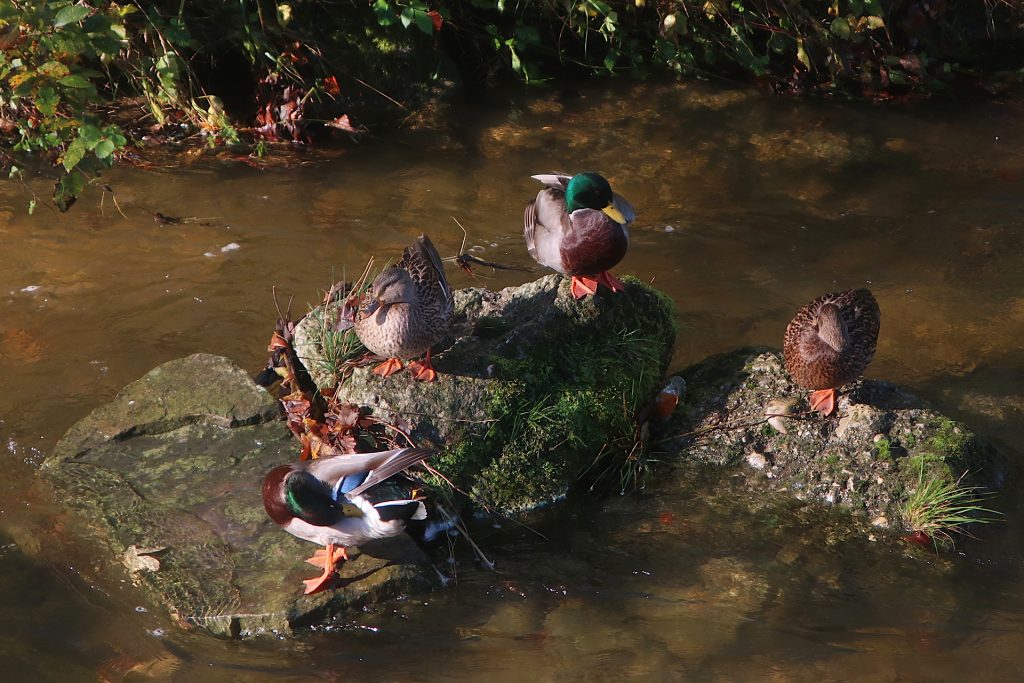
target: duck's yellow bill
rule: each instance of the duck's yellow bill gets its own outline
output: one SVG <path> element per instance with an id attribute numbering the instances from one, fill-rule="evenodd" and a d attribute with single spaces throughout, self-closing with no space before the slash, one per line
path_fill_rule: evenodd
<path id="1" fill-rule="evenodd" d="M 614 203 L 610 203 L 601 210 L 616 222 L 624 225 L 627 221 L 621 212 L 615 207 Z"/>
<path id="2" fill-rule="evenodd" d="M 362 510 L 357 506 L 349 502 L 342 502 L 341 505 L 344 517 L 356 518 L 364 516 Z"/>

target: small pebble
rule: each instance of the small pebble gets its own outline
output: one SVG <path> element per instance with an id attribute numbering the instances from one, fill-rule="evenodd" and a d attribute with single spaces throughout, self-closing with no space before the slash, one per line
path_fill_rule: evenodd
<path id="1" fill-rule="evenodd" d="M 790 415 L 794 413 L 798 404 L 797 400 L 790 398 L 783 399 L 774 399 L 768 402 L 765 410 L 765 414 L 768 419 L 768 424 L 780 433 L 786 434 L 785 419 L 783 416 Z"/>
<path id="2" fill-rule="evenodd" d="M 751 451 L 746 458 L 747 462 L 753 469 L 762 470 L 769 465 L 768 460 L 764 454 L 757 451 Z"/>

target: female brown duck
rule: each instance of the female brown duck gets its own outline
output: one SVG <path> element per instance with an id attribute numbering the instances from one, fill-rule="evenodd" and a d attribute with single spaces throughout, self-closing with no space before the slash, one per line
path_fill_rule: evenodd
<path id="1" fill-rule="evenodd" d="M 409 362 L 409 368 L 416 380 L 434 381 L 437 372 L 431 366 L 430 348 L 442 339 L 448 330 L 453 312 L 453 297 L 439 255 L 428 237 L 422 234 L 414 244 L 405 249 L 402 260 L 396 265 L 384 269 L 373 282 L 355 319 L 354 329 L 361 342 L 372 352 L 387 359 L 374 369 L 374 373 L 386 377 L 402 369 L 402 359 L 414 358 L 426 353 L 425 360 Z"/>
<path id="2" fill-rule="evenodd" d="M 812 409 L 829 416 L 834 410 L 836 389 L 857 379 L 867 367 L 875 354 L 880 322 L 879 306 L 868 289 L 856 289 L 821 296 L 800 309 L 786 329 L 784 340 L 784 355 L 786 368 L 795 381 L 802 386 L 814 390 L 808 399 Z"/>
<path id="3" fill-rule="evenodd" d="M 599 284 L 603 284 L 614 292 L 621 291 L 623 284 L 607 271 L 621 261 L 628 248 L 629 235 L 627 227 L 635 218 L 635 211 L 628 201 L 613 192 L 607 180 L 597 173 L 587 172 L 571 176 L 560 174 L 536 175 L 531 177 L 546 185 L 526 207 L 524 215 L 524 235 L 530 255 L 539 263 L 571 277 L 571 292 L 576 299 L 596 293 Z"/>

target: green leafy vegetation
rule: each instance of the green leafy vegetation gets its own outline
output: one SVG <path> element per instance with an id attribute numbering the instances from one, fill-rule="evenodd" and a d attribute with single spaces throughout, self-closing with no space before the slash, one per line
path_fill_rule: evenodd
<path id="1" fill-rule="evenodd" d="M 41 155 L 53 167 L 56 205 L 65 211 L 91 180 L 126 150 L 136 131 L 145 130 L 151 139 L 199 136 L 209 144 L 263 141 L 257 155 L 266 153 L 265 142 L 306 140 L 330 128 L 355 136 L 365 129 L 348 115 L 390 107 L 399 122 L 441 82 L 458 81 L 468 90 L 482 89 L 508 77 L 527 83 L 580 79 L 596 75 L 719 77 L 766 80 L 776 91 L 840 93 L 882 98 L 915 92 L 934 93 L 964 82 L 995 90 L 1020 81 L 1024 5 L 1016 0 L 920 3 L 881 0 L 575 0 L 560 2 L 489 0 L 366 0 L 358 2 L 240 0 L 228 3 L 211 0 L 81 0 L 11 0 L 0 7 L 0 133 L 14 152 Z M 3 160 L 15 177 L 22 171 L 11 158 Z M 114 116 L 129 104 L 139 109 L 130 116 Z"/>
<path id="2" fill-rule="evenodd" d="M 125 20 L 136 8 L 110 5 L 103 12 L 67 1 L 55 2 L 11 2 L 0 5 L 0 63 L 0 128 L 12 141 L 14 151 L 41 154 L 61 169 L 55 186 L 54 201 L 62 211 L 69 207 L 95 172 L 112 164 L 115 152 L 125 147 L 126 139 L 119 127 L 103 121 L 93 108 L 101 101 L 96 82 L 108 80 L 102 69 L 112 64 L 123 48 L 125 39 Z M 8 172 L 12 178 L 21 175 L 22 169 L 12 164 Z"/>

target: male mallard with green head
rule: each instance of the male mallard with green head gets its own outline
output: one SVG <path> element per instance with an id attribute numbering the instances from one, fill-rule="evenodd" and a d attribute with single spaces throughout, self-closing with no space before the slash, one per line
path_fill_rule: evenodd
<path id="1" fill-rule="evenodd" d="M 414 244 L 405 249 L 402 260 L 396 265 L 387 267 L 376 277 L 362 303 L 353 325 L 357 335 L 366 348 L 387 360 L 374 369 L 374 373 L 386 377 L 402 369 L 402 359 L 414 358 L 426 353 L 424 362 L 412 361 L 408 365 L 415 379 L 429 381 L 436 379 L 436 373 L 431 364 L 430 348 L 444 337 L 450 324 L 454 308 L 453 294 L 445 275 L 441 259 L 427 235 L 421 235 Z"/>
<path id="2" fill-rule="evenodd" d="M 431 449 L 406 448 L 376 453 L 341 455 L 278 466 L 265 475 L 262 492 L 264 506 L 272 520 L 292 535 L 325 546 L 325 550 L 319 550 L 306 562 L 323 568 L 322 576 L 304 581 L 306 595 L 323 590 L 334 573 L 336 562 L 348 559 L 346 546 L 357 546 L 368 541 L 398 535 L 406 529 L 407 521 L 426 519 L 426 508 L 421 500 L 388 500 L 372 503 L 363 494 L 392 475 L 435 454 Z"/>
<path id="3" fill-rule="evenodd" d="M 621 261 L 627 251 L 629 238 L 628 226 L 635 218 L 635 211 L 628 201 L 612 191 L 608 181 L 598 173 L 586 172 L 571 176 L 560 174 L 545 174 L 531 176 L 546 186 L 526 207 L 524 215 L 524 235 L 530 255 L 539 263 L 571 277 L 571 292 L 576 299 L 596 293 L 599 284 L 603 284 L 614 292 L 623 290 L 623 284 L 607 271 Z"/>
<path id="4" fill-rule="evenodd" d="M 786 329 L 784 340 L 784 357 L 787 370 L 798 384 L 812 390 L 809 400 L 812 409 L 827 416 L 834 412 L 836 389 L 857 379 L 865 370 L 875 354 L 880 324 L 880 312 L 877 302 L 868 289 L 856 289 L 821 296 L 800 309 Z"/>

